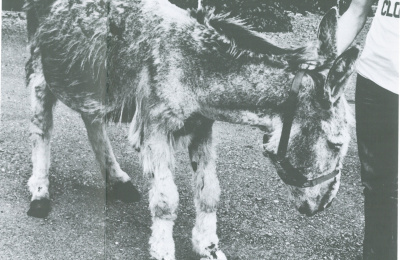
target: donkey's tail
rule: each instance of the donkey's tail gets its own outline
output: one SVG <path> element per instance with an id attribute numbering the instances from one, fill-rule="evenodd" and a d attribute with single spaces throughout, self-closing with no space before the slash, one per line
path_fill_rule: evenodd
<path id="1" fill-rule="evenodd" d="M 31 40 L 33 36 L 36 32 L 40 25 L 40 21 L 46 17 L 50 12 L 51 7 L 55 0 L 25 0 L 24 9 L 26 13 L 27 21 L 27 23 L 28 39 Z"/>
<path id="2" fill-rule="evenodd" d="M 55 0 L 25 0 L 24 9 L 26 13 L 27 21 L 27 29 L 31 55 L 25 66 L 26 78 L 26 86 L 29 86 L 31 79 L 31 75 L 35 73 L 40 73 L 40 71 L 35 71 L 34 66 L 35 61 L 38 57 L 36 50 L 38 46 L 37 47 L 38 42 L 36 41 L 34 37 L 40 26 L 41 21 L 50 13 L 51 6 Z"/>

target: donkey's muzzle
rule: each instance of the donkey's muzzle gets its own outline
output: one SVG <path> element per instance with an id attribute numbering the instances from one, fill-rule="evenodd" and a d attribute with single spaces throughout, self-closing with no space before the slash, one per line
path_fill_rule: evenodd
<path id="1" fill-rule="evenodd" d="M 306 202 L 300 206 L 297 210 L 300 211 L 298 212 L 305 215 L 308 217 L 310 217 L 318 213 L 319 212 L 323 211 L 331 206 L 334 199 L 333 198 L 330 202 L 325 205 L 321 205 L 316 209 L 312 209 L 308 203 Z"/>
<path id="2" fill-rule="evenodd" d="M 303 204 L 302 206 L 298 208 L 298 211 L 302 214 L 306 215 L 307 216 L 311 216 L 315 214 L 316 212 L 311 211 L 311 210 L 308 204 Z"/>

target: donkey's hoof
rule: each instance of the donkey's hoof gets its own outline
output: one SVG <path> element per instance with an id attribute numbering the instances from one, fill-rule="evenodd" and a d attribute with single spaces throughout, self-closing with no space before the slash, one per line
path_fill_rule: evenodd
<path id="1" fill-rule="evenodd" d="M 43 198 L 43 199 L 31 201 L 29 211 L 28 209 L 27 215 L 30 216 L 39 218 L 43 218 L 47 217 L 49 213 L 51 208 L 50 205 L 50 200 L 47 198 Z"/>
<path id="2" fill-rule="evenodd" d="M 217 249 L 211 251 L 209 256 L 203 257 L 199 260 L 227 260 L 226 256 L 225 255 L 221 250 Z"/>
<path id="3" fill-rule="evenodd" d="M 140 199 L 140 194 L 138 191 L 130 181 L 128 181 L 124 183 L 123 182 L 119 182 L 115 184 L 113 189 L 114 193 L 115 199 L 120 200 L 127 203 L 134 202 L 138 202 Z"/>

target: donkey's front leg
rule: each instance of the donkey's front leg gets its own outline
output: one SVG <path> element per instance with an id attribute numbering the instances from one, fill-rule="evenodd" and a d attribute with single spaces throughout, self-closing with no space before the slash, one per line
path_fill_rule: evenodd
<path id="1" fill-rule="evenodd" d="M 42 75 L 32 75 L 32 77 L 42 78 L 43 79 L 38 81 L 31 78 L 32 84 L 40 82 L 39 84 L 32 86 L 32 105 L 33 115 L 31 121 L 31 125 L 30 129 L 31 133 L 32 149 L 32 163 L 33 167 L 32 174 L 28 182 L 29 189 L 32 195 L 30 207 L 27 213 L 30 216 L 42 218 L 47 217 L 50 210 L 50 202 L 48 189 L 49 185 L 50 151 L 50 141 L 53 124 L 53 109 L 56 99 L 47 87 Z"/>
<path id="2" fill-rule="evenodd" d="M 85 124 L 90 142 L 103 176 L 112 186 L 113 193 L 116 198 L 124 202 L 135 202 L 140 200 L 140 194 L 131 182 L 131 178 L 121 169 L 113 153 L 112 149 L 106 130 L 104 122 L 94 116 L 82 115 L 82 118 Z"/>
<path id="3" fill-rule="evenodd" d="M 157 260 L 171 260 L 175 259 L 175 248 L 173 238 L 173 227 L 176 216 L 175 212 L 178 206 L 179 197 L 177 189 L 173 179 L 174 156 L 173 152 L 172 141 L 167 135 L 160 133 L 153 133 L 150 137 L 146 138 L 141 148 L 141 152 L 144 174 L 150 175 L 149 205 L 153 222 L 151 228 L 152 232 L 149 243 L 150 245 L 150 255 Z"/>
<path id="4" fill-rule="evenodd" d="M 195 130 L 191 144 L 189 146 L 189 153 L 192 166 L 194 172 L 193 176 L 194 188 L 194 202 L 196 210 L 196 221 L 192 233 L 192 242 L 194 250 L 205 260 L 212 259 L 225 260 L 226 256 L 219 248 L 218 244 L 219 240 L 216 233 L 217 229 L 217 218 L 216 213 L 220 195 L 220 191 L 219 182 L 216 174 L 215 157 L 216 157 L 212 141 L 212 127 L 213 121 L 205 120 L 201 126 Z"/>
<path id="5" fill-rule="evenodd" d="M 32 175 L 28 182 L 29 189 L 32 195 L 30 207 L 27 213 L 30 216 L 42 218 L 46 217 L 50 211 L 49 186 L 50 150 L 50 141 L 53 124 L 53 108 L 56 102 L 56 98 L 50 91 L 45 81 L 42 71 L 40 59 L 33 54 L 26 66 L 28 87 L 31 89 L 31 106 L 33 114 L 31 119 L 30 130 L 32 145 L 32 166 L 33 164 Z"/>

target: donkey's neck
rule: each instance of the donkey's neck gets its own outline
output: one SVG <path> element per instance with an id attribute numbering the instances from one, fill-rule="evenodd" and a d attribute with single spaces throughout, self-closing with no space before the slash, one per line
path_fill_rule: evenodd
<path id="1" fill-rule="evenodd" d="M 273 115 L 281 115 L 282 105 L 287 98 L 294 74 L 285 68 L 267 65 L 266 63 L 259 62 L 257 63 L 249 63 L 233 66 L 227 73 L 215 72 L 207 75 L 210 80 L 207 83 L 198 93 L 199 100 L 203 108 L 204 115 L 217 120 L 235 123 L 239 123 L 255 125 L 267 125 Z"/>

